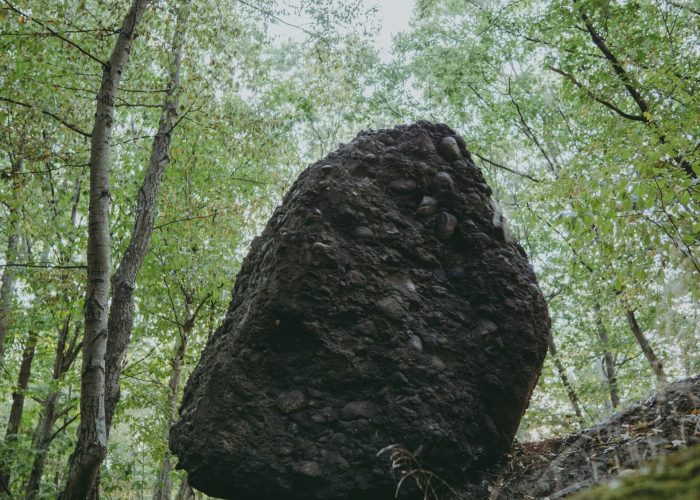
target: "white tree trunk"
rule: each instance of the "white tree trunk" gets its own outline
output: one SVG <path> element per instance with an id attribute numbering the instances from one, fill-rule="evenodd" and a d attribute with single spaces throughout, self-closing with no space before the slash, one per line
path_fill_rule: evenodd
<path id="1" fill-rule="evenodd" d="M 95 121 L 91 134 L 87 261 L 87 286 L 85 306 L 85 329 L 81 381 L 80 422 L 76 447 L 71 457 L 66 486 L 60 497 L 66 499 L 83 499 L 91 489 L 107 450 L 107 436 L 105 416 L 105 357 L 108 331 L 107 318 L 109 295 L 110 259 L 110 229 L 109 218 L 110 196 L 109 174 L 110 168 L 110 150 L 116 97 L 124 70 L 128 61 L 137 28 L 150 0 L 133 0 L 129 11 L 124 20 L 115 46 L 108 62 L 104 65 L 101 84 L 97 97 Z"/>

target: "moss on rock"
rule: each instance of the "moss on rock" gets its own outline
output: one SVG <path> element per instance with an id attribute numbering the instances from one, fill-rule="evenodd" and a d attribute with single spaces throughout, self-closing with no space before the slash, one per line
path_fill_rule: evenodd
<path id="1" fill-rule="evenodd" d="M 646 500 L 670 499 L 681 500 L 695 500 L 700 498 L 700 444 L 650 462 L 638 470 L 622 474 L 604 484 L 586 491 L 573 498 L 577 500 L 621 500 L 625 499 Z"/>

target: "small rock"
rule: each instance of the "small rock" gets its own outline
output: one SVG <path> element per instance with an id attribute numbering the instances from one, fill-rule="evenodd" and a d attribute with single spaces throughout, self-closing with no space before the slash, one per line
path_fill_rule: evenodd
<path id="1" fill-rule="evenodd" d="M 329 452 L 326 457 L 326 463 L 332 466 L 336 466 L 343 470 L 350 470 L 350 465 L 344 457 L 340 453 L 336 452 Z"/>
<path id="2" fill-rule="evenodd" d="M 343 407 L 340 414 L 340 418 L 344 420 L 354 420 L 362 418 L 372 418 L 375 414 L 375 407 L 372 403 L 365 401 L 353 401 Z"/>
<path id="3" fill-rule="evenodd" d="M 352 232 L 352 236 L 357 239 L 372 239 L 374 235 L 372 231 L 369 227 L 365 226 L 356 226 Z"/>
<path id="4" fill-rule="evenodd" d="M 278 409 L 284 413 L 290 413 L 294 411 L 299 409 L 303 404 L 305 399 L 303 393 L 298 390 L 291 390 L 293 391 L 286 392 L 279 395 L 277 399 L 277 405 Z"/>
<path id="5" fill-rule="evenodd" d="M 333 166 L 329 164 L 325 164 L 321 166 L 321 172 L 325 175 L 329 174 L 333 169 Z"/>
<path id="6" fill-rule="evenodd" d="M 349 281 L 352 286 L 364 286 L 367 282 L 367 278 L 363 274 L 356 270 L 352 270 L 348 272 L 347 277 Z"/>
<path id="7" fill-rule="evenodd" d="M 320 209 L 316 208 L 310 210 L 307 215 L 305 220 L 305 224 L 310 224 L 314 223 L 319 222 L 322 220 L 322 213 Z"/>
<path id="8" fill-rule="evenodd" d="M 439 357 L 435 356 L 434 355 L 431 359 L 431 365 L 435 368 L 439 370 L 443 370 L 446 368 L 446 364 Z"/>
<path id="9" fill-rule="evenodd" d="M 317 262 L 323 264 L 330 264 L 335 263 L 336 258 L 332 246 L 321 242 L 315 242 L 312 246 L 312 252 L 317 259 Z"/>
<path id="10" fill-rule="evenodd" d="M 429 196 L 424 196 L 421 201 L 419 206 L 416 212 L 416 215 L 425 217 L 433 214 L 437 211 L 438 205 L 438 200 L 433 197 Z"/>
<path id="11" fill-rule="evenodd" d="M 439 239 L 445 240 L 450 238 L 454 232 L 457 226 L 457 221 L 456 217 L 446 212 L 442 212 L 438 217 L 435 228 L 436 234 Z"/>
<path id="12" fill-rule="evenodd" d="M 393 317 L 397 318 L 401 318 L 405 314 L 406 310 L 403 299 L 395 295 L 389 295 L 379 300 L 377 305 L 380 310 L 386 314 Z"/>
<path id="13" fill-rule="evenodd" d="M 458 143 L 454 137 L 448 137 L 443 138 L 438 147 L 438 151 L 443 158 L 448 161 L 453 161 L 458 160 L 461 156 L 461 154 Z"/>
<path id="14" fill-rule="evenodd" d="M 402 178 L 394 180 L 390 183 L 389 188 L 394 191 L 399 193 L 406 194 L 413 193 L 416 189 L 416 182 L 411 179 Z"/>
<path id="15" fill-rule="evenodd" d="M 475 330 L 476 335 L 481 336 L 485 336 L 497 332 L 498 328 L 497 324 L 487 319 L 483 319 L 477 326 Z"/>
<path id="16" fill-rule="evenodd" d="M 428 152 L 435 152 L 435 147 L 431 139 L 428 134 L 423 131 L 418 132 L 413 139 L 413 146 L 421 150 L 424 154 Z"/>
<path id="17" fill-rule="evenodd" d="M 395 224 L 391 223 L 386 223 L 382 225 L 382 233 L 386 236 L 391 237 L 399 235 L 400 233 L 399 229 L 397 228 Z"/>
<path id="18" fill-rule="evenodd" d="M 416 335 L 412 335 L 409 339 L 409 345 L 413 348 L 419 352 L 423 352 L 423 346 L 422 341 L 420 337 Z"/>
<path id="19" fill-rule="evenodd" d="M 434 265 L 438 263 L 437 258 L 431 253 L 422 247 L 415 247 L 413 250 L 413 255 L 421 261 L 425 263 L 430 265 Z"/>
<path id="20" fill-rule="evenodd" d="M 296 463 L 295 462 L 293 469 L 297 472 L 304 475 L 312 477 L 321 477 L 321 469 L 318 463 L 314 461 L 301 461 Z"/>
<path id="21" fill-rule="evenodd" d="M 442 171 L 435 175 L 432 181 L 432 186 L 435 191 L 439 193 L 447 191 L 452 190 L 454 186 L 454 182 L 450 174 L 446 172 Z"/>
<path id="22" fill-rule="evenodd" d="M 336 433 L 332 435 L 329 441 L 332 445 L 340 447 L 341 446 L 345 445 L 347 442 L 347 436 L 344 435 L 346 434 L 340 433 Z"/>

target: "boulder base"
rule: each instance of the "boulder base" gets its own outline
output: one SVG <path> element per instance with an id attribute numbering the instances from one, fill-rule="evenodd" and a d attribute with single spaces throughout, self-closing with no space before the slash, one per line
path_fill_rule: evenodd
<path id="1" fill-rule="evenodd" d="M 305 169 L 259 236 L 255 239 L 239 273 L 228 313 L 208 344 L 187 384 L 178 422 L 171 431 L 170 447 L 188 473 L 190 484 L 212 496 L 241 500 L 392 499 L 398 479 L 420 466 L 448 482 L 462 483 L 467 475 L 499 460 L 510 446 L 541 369 L 550 330 L 546 305 L 524 251 L 513 239 L 479 169 L 475 167 L 462 139 L 446 126 L 424 123 L 359 134 L 354 141 Z M 401 491 L 406 498 L 416 495 L 411 476 Z"/>

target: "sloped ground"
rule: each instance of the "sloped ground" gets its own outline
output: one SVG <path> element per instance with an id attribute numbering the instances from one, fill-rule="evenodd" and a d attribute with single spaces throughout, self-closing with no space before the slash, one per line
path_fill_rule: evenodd
<path id="1" fill-rule="evenodd" d="M 700 496 L 700 445 L 696 445 L 690 448 L 683 449 L 671 455 L 661 457 L 635 471 L 627 471 L 600 486 L 590 489 L 576 496 L 575 500 L 655 500 L 659 499 L 672 500 L 697 500 Z"/>
<path id="2" fill-rule="evenodd" d="M 700 443 L 700 375 L 668 385 L 666 389 L 626 408 L 609 419 L 590 429 L 561 438 L 515 446 L 508 462 L 499 474 L 491 477 L 488 492 L 482 492 L 483 496 L 495 500 L 520 499 L 555 499 L 567 497 L 613 478 L 617 481 L 613 486 L 626 486 L 627 482 L 616 477 L 625 471 L 642 467 L 645 463 Z M 641 492 L 633 488 L 635 498 L 692 498 L 685 481 L 682 485 L 685 490 L 675 494 L 672 481 L 660 497 L 649 487 Z M 663 462 L 668 469 L 680 467 L 679 474 L 693 464 L 685 465 L 682 453 L 678 459 L 674 458 Z M 608 494 L 596 489 L 597 493 L 588 493 L 582 498 L 602 498 Z M 644 466 L 644 471 L 655 471 L 660 467 L 655 463 L 651 469 Z M 691 495 L 700 498 L 700 490 Z M 606 498 L 626 498 L 623 496 L 609 496 Z M 622 495 L 622 489 L 615 494 Z"/>

